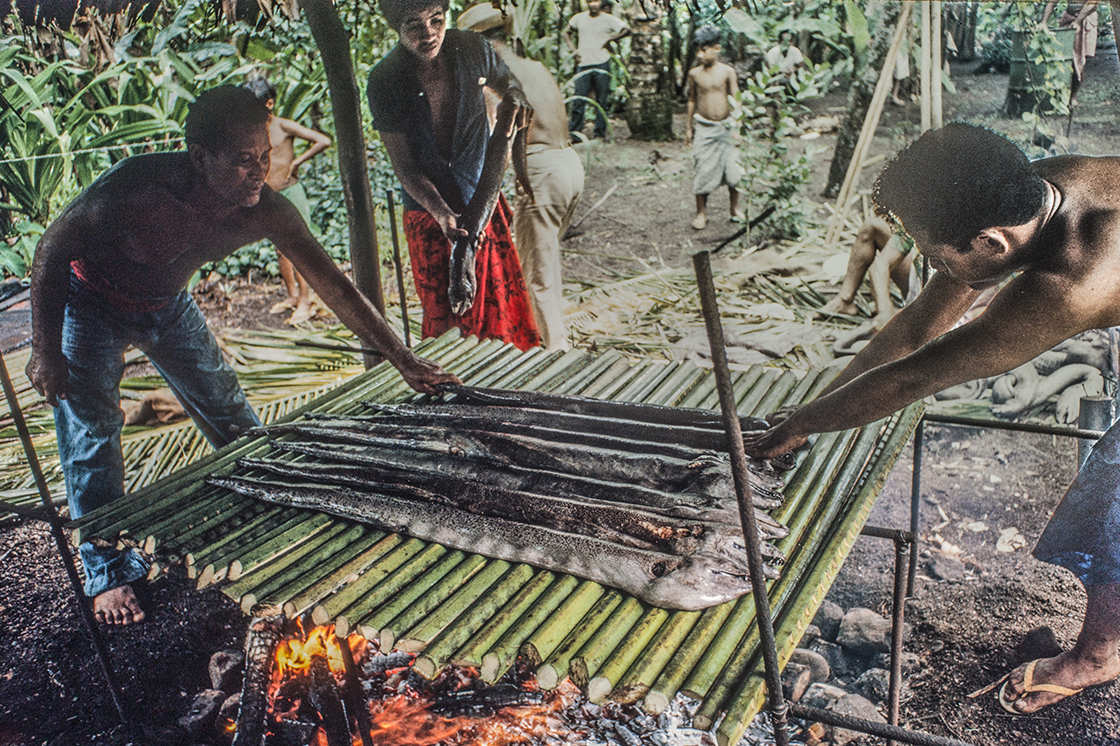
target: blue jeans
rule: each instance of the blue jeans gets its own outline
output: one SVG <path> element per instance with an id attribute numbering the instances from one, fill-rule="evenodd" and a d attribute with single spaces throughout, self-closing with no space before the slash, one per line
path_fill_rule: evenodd
<path id="1" fill-rule="evenodd" d="M 585 98 L 593 98 L 603 109 L 595 108 L 594 137 L 605 137 L 607 123 L 603 113 L 608 105 L 611 79 L 609 62 L 599 64 L 578 67 L 574 87 L 577 98 L 572 102 L 572 108 L 569 120 L 569 132 L 578 132 L 582 129 L 586 104 Z"/>
<path id="2" fill-rule="evenodd" d="M 65 480 L 71 518 L 77 518 L 122 496 L 124 472 L 120 438 L 123 421 L 119 389 L 124 367 L 124 353 L 131 344 L 144 351 L 212 445 L 217 448 L 228 443 L 246 429 L 260 424 L 229 365 L 225 362 L 200 310 L 185 290 L 174 296 L 167 304 L 155 311 L 126 311 L 116 307 L 72 274 L 70 279 L 62 332 L 62 349 L 69 371 L 67 398 L 61 400 L 54 413 L 60 458 Z M 136 552 L 99 547 L 85 541 L 78 549 L 86 572 L 85 593 L 91 597 L 146 576 L 148 565 Z"/>

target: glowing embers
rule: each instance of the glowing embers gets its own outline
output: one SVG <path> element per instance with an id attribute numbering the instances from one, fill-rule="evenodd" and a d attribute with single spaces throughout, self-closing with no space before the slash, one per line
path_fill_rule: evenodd
<path id="1" fill-rule="evenodd" d="M 578 690 L 569 686 L 545 694 L 531 681 L 508 678 L 492 686 L 481 681 L 473 668 L 450 667 L 429 681 L 412 670 L 413 655 L 397 652 L 381 654 L 376 645 L 355 633 L 342 640 L 331 625 L 298 632 L 279 641 L 266 664 L 270 668 L 262 728 L 254 728 L 252 706 L 243 705 L 237 726 L 235 746 L 305 746 L 448 746 L 461 745 L 498 746 L 535 743 L 568 731 L 558 713 L 578 698 Z M 247 655 L 246 686 L 255 678 L 251 669 L 255 661 Z M 243 702 L 251 693 L 243 690 Z"/>

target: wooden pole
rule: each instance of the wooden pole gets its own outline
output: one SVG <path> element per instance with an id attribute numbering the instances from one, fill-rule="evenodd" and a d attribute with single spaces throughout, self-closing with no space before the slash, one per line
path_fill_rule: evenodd
<path id="1" fill-rule="evenodd" d="M 904 38 L 912 7 L 912 2 L 908 0 L 898 18 L 898 23 L 887 54 L 855 148 L 836 202 L 836 214 L 839 219 L 834 219 L 826 240 L 826 244 L 832 244 L 836 239 L 842 224 L 842 218 L 851 195 L 855 188 L 861 168 L 871 141 L 877 128 L 885 102 L 890 90 L 895 62 Z"/>
<path id="2" fill-rule="evenodd" d="M 931 81 L 931 10 L 929 2 L 922 2 L 921 7 L 921 45 L 920 68 L 920 101 L 921 131 L 926 131 L 931 128 L 932 120 L 930 87 Z"/>
<path id="3" fill-rule="evenodd" d="M 942 26 L 942 0 L 935 0 L 932 4 L 932 53 L 931 108 L 932 126 L 937 129 L 943 126 L 942 86 L 943 68 L 943 52 L 944 40 Z"/>
<path id="4" fill-rule="evenodd" d="M 338 144 L 338 155 L 350 228 L 350 254 L 355 284 L 381 314 L 386 313 L 379 273 L 379 253 L 360 111 L 360 100 L 352 66 L 348 37 L 335 8 L 329 0 L 299 0 L 322 58 L 328 84 Z M 371 361 L 367 356 L 366 365 L 371 368 Z"/>

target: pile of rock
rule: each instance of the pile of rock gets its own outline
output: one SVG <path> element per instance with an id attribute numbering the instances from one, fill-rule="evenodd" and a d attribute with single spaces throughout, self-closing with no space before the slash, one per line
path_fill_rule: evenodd
<path id="1" fill-rule="evenodd" d="M 842 714 L 884 723 L 889 684 L 891 621 L 870 609 L 856 607 L 846 611 L 834 602 L 825 600 L 783 673 L 784 692 L 787 699 Z M 861 737 L 860 733 L 850 730 L 817 726 L 810 727 L 808 743 L 848 744 Z M 917 655 L 903 652 L 903 673 L 917 665 Z"/>
<path id="2" fill-rule="evenodd" d="M 232 734 L 229 728 L 236 720 L 240 702 L 244 657 L 242 651 L 222 650 L 212 654 L 209 664 L 211 689 L 205 689 L 195 696 L 188 712 L 177 723 L 183 733 L 186 743 L 205 744 L 229 744 Z"/>

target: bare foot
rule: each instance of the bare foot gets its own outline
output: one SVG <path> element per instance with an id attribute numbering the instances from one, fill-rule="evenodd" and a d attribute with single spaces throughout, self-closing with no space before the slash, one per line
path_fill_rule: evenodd
<path id="1" fill-rule="evenodd" d="M 103 592 L 93 598 L 92 605 L 95 617 L 103 623 L 115 626 L 124 626 L 143 621 L 145 615 L 133 590 L 130 585 L 122 585 Z"/>
<path id="2" fill-rule="evenodd" d="M 298 305 L 287 322 L 289 325 L 296 326 L 309 320 L 316 314 L 315 308 L 309 301 Z"/>
<path id="3" fill-rule="evenodd" d="M 1112 655 L 1103 661 L 1096 661 L 1083 657 L 1076 657 L 1070 651 L 1051 658 L 1040 659 L 1034 662 L 1029 691 L 1023 691 L 1026 672 L 1031 663 L 1023 664 L 1008 674 L 1007 682 L 1000 691 L 1001 700 L 1020 714 L 1030 714 L 1072 695 L 1068 693 L 1045 691 L 1041 687 L 1052 686 L 1075 692 L 1084 688 L 1109 682 L 1120 676 L 1120 656 L 1114 651 Z"/>
<path id="4" fill-rule="evenodd" d="M 851 300 L 844 300 L 841 296 L 837 295 L 825 304 L 817 313 L 820 315 L 837 314 L 858 315 L 858 306 Z"/>
<path id="5" fill-rule="evenodd" d="M 691 227 L 696 230 L 701 230 L 705 228 L 707 223 L 707 218 L 705 214 L 702 213 L 695 216 L 691 223 Z"/>
<path id="6" fill-rule="evenodd" d="M 729 220 L 733 223 L 741 224 L 746 222 L 746 215 L 742 210 L 731 213 Z"/>
<path id="7" fill-rule="evenodd" d="M 298 298 L 290 296 L 274 304 L 269 311 L 270 314 L 279 314 L 286 310 L 296 308 Z"/>

